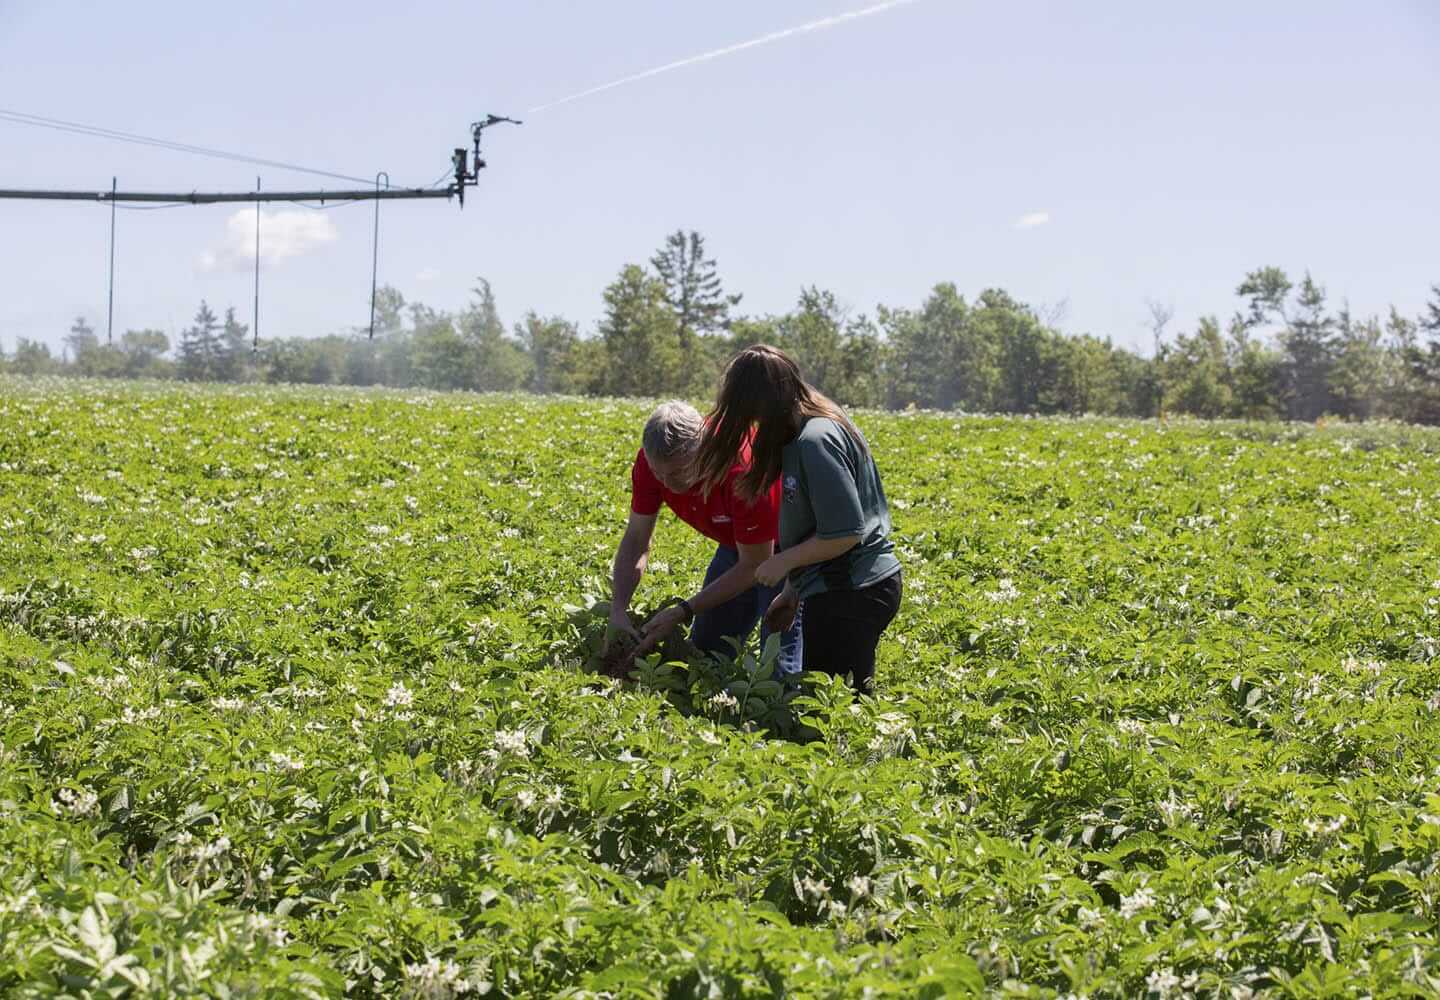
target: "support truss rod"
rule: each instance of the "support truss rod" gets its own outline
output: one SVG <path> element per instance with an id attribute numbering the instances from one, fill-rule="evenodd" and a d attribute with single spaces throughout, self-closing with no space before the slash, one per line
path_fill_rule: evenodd
<path id="1" fill-rule="evenodd" d="M 160 192 L 68 191 L 18 189 L 0 189 L 0 199 L 63 200 L 99 202 L 154 202 L 184 204 L 204 204 L 230 202 L 310 201 L 315 202 L 372 200 L 453 198 L 457 191 L 453 185 L 447 188 L 378 189 L 272 192 L 164 193 Z"/>

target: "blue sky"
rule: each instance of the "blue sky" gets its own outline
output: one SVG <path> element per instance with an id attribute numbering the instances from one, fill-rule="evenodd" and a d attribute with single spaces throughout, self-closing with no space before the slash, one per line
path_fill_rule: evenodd
<path id="1" fill-rule="evenodd" d="M 1177 331 L 1207 312 L 1229 313 L 1243 272 L 1269 263 L 1313 275 L 1357 312 L 1417 311 L 1440 271 L 1440 4 L 1426 2 L 1005 3 L 919 0 L 878 14 L 677 70 L 527 116 L 525 127 L 490 133 L 487 171 L 462 212 L 453 202 L 391 202 L 382 207 L 380 279 L 437 308 L 462 307 L 477 275 L 490 279 L 507 322 L 531 308 L 594 327 L 604 287 L 626 262 L 642 263 L 674 228 L 699 229 L 746 312 L 787 310 L 804 284 L 830 288 L 856 312 L 918 304 L 937 281 L 953 281 L 968 297 L 996 285 L 1033 304 L 1068 303 L 1061 326 L 1148 348 L 1145 298 L 1174 303 Z M 0 107 L 368 177 L 384 168 L 398 185 L 434 181 L 471 121 L 487 112 L 514 114 L 634 72 L 876 2 L 872 0 L 563 3 L 556 0 L 395 5 L 256 0 L 242 8 L 164 2 L 78 5 L 0 0 Z M 189 207 L 119 214 L 115 328 L 157 327 L 178 334 L 202 299 L 250 315 L 246 208 Z M 0 201 L 0 346 L 11 351 L 18 335 L 58 342 L 77 313 L 104 329 L 109 208 L 87 204 Z M 261 337 L 340 332 L 364 324 L 369 307 L 371 207 L 357 204 L 311 215 L 293 206 L 271 206 L 262 265 Z M 249 189 L 257 168 L 0 122 L 0 187 L 108 188 L 112 173 L 130 189 Z M 331 186 L 336 182 L 260 168 L 265 188 Z"/>

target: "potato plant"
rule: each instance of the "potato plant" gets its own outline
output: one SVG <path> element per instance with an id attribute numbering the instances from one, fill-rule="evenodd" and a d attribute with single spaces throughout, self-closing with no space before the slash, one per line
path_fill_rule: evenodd
<path id="1" fill-rule="evenodd" d="M 432 997 L 1419 997 L 1440 993 L 1440 433 L 1401 428 L 859 414 L 884 476 L 906 576 L 903 609 L 883 641 L 873 700 L 819 675 L 790 690 L 770 679 L 774 650 L 744 649 L 730 663 L 670 649 L 632 663 L 624 680 L 597 673 L 610 557 L 623 525 L 644 403 L 305 389 L 0 380 L 0 996 Z M 711 551 L 697 535 L 664 514 L 639 597 L 646 609 L 693 591 Z"/>

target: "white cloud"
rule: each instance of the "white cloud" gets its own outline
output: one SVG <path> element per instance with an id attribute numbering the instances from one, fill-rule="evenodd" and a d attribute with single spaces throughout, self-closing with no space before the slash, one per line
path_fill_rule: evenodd
<path id="1" fill-rule="evenodd" d="M 262 213 L 260 224 L 260 254 L 262 262 L 274 262 L 308 253 L 338 238 L 338 231 L 328 216 L 312 210 L 288 209 Z M 256 216 L 253 209 L 241 209 L 232 214 L 226 222 L 224 235 L 218 245 L 200 254 L 200 267 L 205 271 L 228 270 L 248 270 L 253 268 L 255 259 Z"/>
<path id="2" fill-rule="evenodd" d="M 1051 220 L 1049 212 L 1044 211 L 1034 212 L 1023 215 L 1014 223 L 1014 228 L 1019 229 L 1029 229 L 1048 224 Z"/>
<path id="3" fill-rule="evenodd" d="M 430 282 L 436 280 L 440 274 L 438 270 L 432 267 L 426 267 L 417 273 L 415 277 L 418 282 Z"/>

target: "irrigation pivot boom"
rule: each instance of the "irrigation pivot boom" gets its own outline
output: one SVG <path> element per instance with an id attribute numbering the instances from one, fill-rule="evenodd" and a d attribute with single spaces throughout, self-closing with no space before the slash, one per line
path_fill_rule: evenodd
<path id="1" fill-rule="evenodd" d="M 199 192 L 141 192 L 109 190 L 93 191 L 21 189 L 0 189 L 0 199 L 57 200 L 107 202 L 152 202 L 176 204 L 207 204 L 233 202 L 309 201 L 322 203 L 339 201 L 458 198 L 463 209 L 465 188 L 477 185 L 479 171 L 487 165 L 479 152 L 483 130 L 499 123 L 522 124 L 518 120 L 491 114 L 481 121 L 470 124 L 473 149 L 456 148 L 452 154 L 453 180 L 447 187 L 403 188 L 382 187 L 378 181 L 373 189 L 289 191 Z"/>
<path id="2" fill-rule="evenodd" d="M 118 191 L 113 177 L 110 191 L 0 189 L 0 199 L 53 200 L 110 203 L 110 232 L 109 313 L 107 320 L 107 343 L 113 339 L 113 322 L 116 203 L 139 202 L 194 205 L 233 202 L 254 203 L 256 207 L 255 234 L 255 296 L 252 323 L 253 347 L 258 350 L 261 246 L 261 222 L 260 203 L 281 201 L 296 202 L 348 202 L 368 200 L 375 202 L 369 334 L 373 340 L 378 276 L 379 202 L 383 200 L 458 198 L 463 209 L 466 188 L 478 185 L 478 173 L 487 165 L 481 154 L 481 138 L 485 129 L 501 123 L 523 124 L 515 119 L 491 114 L 470 125 L 473 149 L 456 147 L 451 157 L 452 179 L 448 186 L 392 188 L 386 171 L 377 172 L 373 188 L 343 190 L 261 191 L 258 176 L 255 189 L 242 192 L 142 192 Z M 308 169 L 279 164 L 284 169 Z"/>

